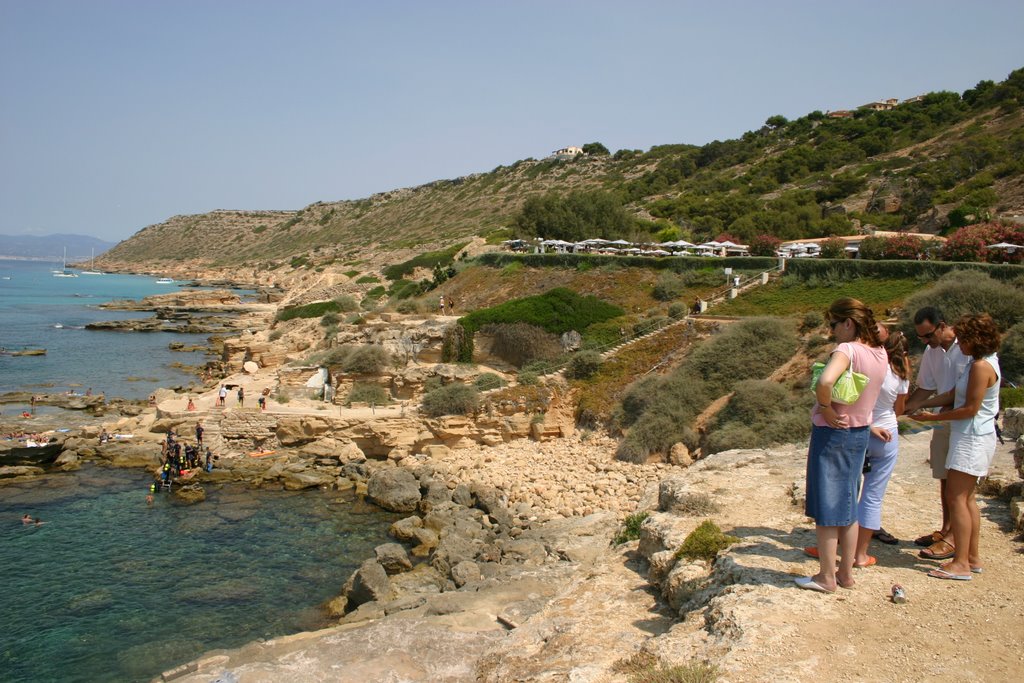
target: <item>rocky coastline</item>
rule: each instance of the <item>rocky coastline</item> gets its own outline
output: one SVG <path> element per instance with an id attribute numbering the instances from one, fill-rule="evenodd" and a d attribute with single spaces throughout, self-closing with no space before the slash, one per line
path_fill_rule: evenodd
<path id="1" fill-rule="evenodd" d="M 388 530 L 395 541 L 378 546 L 323 608 L 335 626 L 209 654 L 162 674 L 162 680 L 206 681 L 229 674 L 237 680 L 383 680 L 438 681 L 573 680 L 599 682 L 623 680 L 622 662 L 714 661 L 731 681 L 762 680 L 757 657 L 764 647 L 790 652 L 791 661 L 777 663 L 788 680 L 811 680 L 818 649 L 795 650 L 787 638 L 812 638 L 799 610 L 819 610 L 818 596 L 791 590 L 791 577 L 806 570 L 798 549 L 810 539 L 800 506 L 803 447 L 720 453 L 702 460 L 675 450 L 669 463 L 631 464 L 614 459 L 616 441 L 602 433 L 576 430 L 571 391 L 556 377 L 536 397 L 494 390 L 473 415 L 432 418 L 419 414 L 417 403 L 429 381 L 470 381 L 499 366 L 453 366 L 438 362 L 444 320 L 384 313 L 338 331 L 332 344 L 380 346 L 406 362 L 375 375 L 342 372 L 330 378 L 339 395 L 331 402 L 312 396 L 309 387 L 319 370 L 300 361 L 316 348 L 308 339 L 319 333 L 316 320 L 272 327 L 273 306 L 246 305 L 246 324 L 223 341 L 217 366 L 223 377 L 198 389 L 156 391 L 151 404 L 104 401 L 103 397 L 45 395 L 40 402 L 95 415 L 90 422 L 55 437 L 63 450 L 51 467 L 0 468 L 0 485 L 78 468 L 85 460 L 112 467 L 158 468 L 160 442 L 170 430 L 187 437 L 200 421 L 218 458 L 213 472 L 200 472 L 172 493 L 179 504 L 200 504 L 209 488 L 238 484 L 253 488 L 349 490 L 383 509 L 407 515 Z M 1002 476 L 990 487 L 993 535 L 1002 528 L 1024 529 L 1024 503 L 1009 448 L 1002 450 Z M 742 541 L 710 561 L 681 560 L 677 549 L 704 518 L 711 518 Z M 165 314 L 209 314 L 216 306 L 239 306 L 219 293 L 211 300 L 152 300 L 135 305 Z M 380 406 L 344 402 L 342 393 L 361 381 L 380 384 L 399 400 Z M 929 480 L 900 512 L 907 526 L 932 524 L 926 509 L 932 486 Z M 626 515 L 647 513 L 638 541 L 611 543 Z M 877 579 L 850 599 L 866 618 L 876 618 Z M 891 555 L 892 572 L 914 591 L 927 592 L 905 561 Z M 244 387 L 249 403 L 217 404 L 218 386 Z M 1010 436 L 1024 435 L 1024 411 L 1008 411 L 1003 421 Z M 1006 572 L 1014 568 L 1013 543 L 1002 537 L 998 560 Z M 912 440 L 905 464 L 926 449 L 926 435 Z M 265 389 L 270 397 L 266 412 L 252 405 Z M 98 443 L 101 430 L 127 437 Z M 0 398 L 27 403 L 28 393 Z M 825 613 L 841 621 L 843 612 L 830 607 Z M 987 673 L 1013 670 L 998 662 Z"/>

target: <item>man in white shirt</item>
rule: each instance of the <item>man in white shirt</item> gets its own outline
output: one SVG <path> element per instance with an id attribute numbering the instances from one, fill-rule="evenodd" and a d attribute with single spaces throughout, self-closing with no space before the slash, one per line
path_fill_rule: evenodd
<path id="1" fill-rule="evenodd" d="M 928 399 L 945 393 L 953 389 L 957 379 L 971 360 L 960 351 L 953 326 L 947 323 L 941 311 L 934 307 L 924 307 L 914 314 L 915 331 L 919 339 L 927 344 L 920 363 L 915 390 L 907 399 L 905 411 L 908 415 L 922 408 L 931 407 Z M 921 556 L 930 559 L 945 559 L 953 556 L 954 540 L 951 534 L 949 512 L 945 497 L 946 487 L 946 470 L 945 466 L 949 444 L 949 425 L 944 423 L 933 430 L 929 459 L 934 477 L 939 480 L 942 509 L 942 529 L 916 539 L 915 544 L 929 547 L 921 552 Z"/>

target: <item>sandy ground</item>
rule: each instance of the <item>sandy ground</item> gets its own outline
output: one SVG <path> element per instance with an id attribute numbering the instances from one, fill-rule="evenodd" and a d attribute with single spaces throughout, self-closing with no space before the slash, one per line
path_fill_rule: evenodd
<path id="1" fill-rule="evenodd" d="M 814 544 L 813 525 L 785 492 L 787 481 L 803 483 L 804 447 L 772 451 L 764 462 L 734 470 L 696 467 L 693 476 L 718 498 L 723 510 L 719 521 L 747 543 L 730 551 L 730 557 L 751 572 L 739 574 L 745 583 L 712 610 L 692 613 L 681 628 L 690 642 L 702 641 L 707 653 L 707 632 L 721 633 L 736 625 L 740 637 L 724 636 L 717 643 L 725 681 L 1024 681 L 1024 547 L 1013 530 L 1007 500 L 979 495 L 982 514 L 981 548 L 984 572 L 968 582 L 938 580 L 926 574 L 940 563 L 922 559 L 911 540 L 938 527 L 940 516 L 937 488 L 926 462 L 930 434 L 901 437 L 901 456 L 886 495 L 882 526 L 902 541 L 896 546 L 872 542 L 871 553 L 878 558 L 877 566 L 856 570 L 856 587 L 829 596 L 796 589 L 791 578 L 815 574 L 818 562 L 803 555 L 801 547 Z M 992 476 L 1015 482 L 1011 444 L 999 446 Z M 904 586 L 910 601 L 895 605 L 889 598 L 893 583 Z M 686 652 L 686 648 L 667 646 L 664 652 Z"/>

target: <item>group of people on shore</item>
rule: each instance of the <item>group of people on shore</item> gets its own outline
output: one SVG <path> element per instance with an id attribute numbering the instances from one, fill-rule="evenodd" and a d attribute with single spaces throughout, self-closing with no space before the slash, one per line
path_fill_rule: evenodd
<path id="1" fill-rule="evenodd" d="M 891 544 L 899 542 L 881 528 L 882 500 L 898 456 L 898 416 L 906 414 L 918 421 L 938 423 L 933 430 L 929 456 L 934 479 L 938 479 L 942 510 L 942 527 L 915 540 L 923 559 L 950 560 L 927 573 L 933 578 L 966 581 L 983 571 L 979 550 L 980 515 L 975 498 L 976 483 L 987 475 L 995 455 L 1001 374 L 997 354 L 1001 335 L 989 314 L 969 314 L 950 325 L 939 309 L 930 306 L 916 311 L 913 321 L 917 337 L 927 345 L 919 365 L 915 391 L 909 393 L 911 369 L 908 339 L 901 333 L 876 322 L 872 310 L 856 299 L 845 298 L 834 301 L 825 314 L 836 344 L 814 387 L 816 406 L 811 410 L 812 428 L 807 464 L 805 513 L 815 520 L 817 544 L 804 551 L 819 560 L 819 573 L 794 580 L 800 588 L 826 593 L 854 586 L 853 568 L 873 566 L 878 561 L 868 553 L 872 537 Z M 856 380 L 861 383 L 859 395 L 842 391 Z"/>
<path id="2" fill-rule="evenodd" d="M 195 445 L 185 444 L 178 440 L 173 430 L 169 430 L 165 439 L 161 444 L 161 462 L 159 476 L 150 486 L 147 502 L 152 503 L 152 494 L 160 490 L 169 490 L 174 480 L 185 475 L 190 471 L 201 468 L 209 473 L 213 468 L 213 462 L 216 458 L 209 447 L 205 447 L 205 457 L 203 453 L 203 437 L 205 430 L 200 421 L 195 428 L 196 441 Z"/>

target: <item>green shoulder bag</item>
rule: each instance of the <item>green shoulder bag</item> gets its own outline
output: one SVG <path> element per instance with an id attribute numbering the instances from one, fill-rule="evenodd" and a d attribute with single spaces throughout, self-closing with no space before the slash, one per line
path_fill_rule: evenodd
<path id="1" fill-rule="evenodd" d="M 870 381 L 869 377 L 861 373 L 852 371 L 852 361 L 850 367 L 839 378 L 834 384 L 831 395 L 832 402 L 846 405 L 850 405 L 856 402 Z M 827 363 L 815 362 L 812 366 L 811 392 L 815 391 L 817 384 Z"/>

